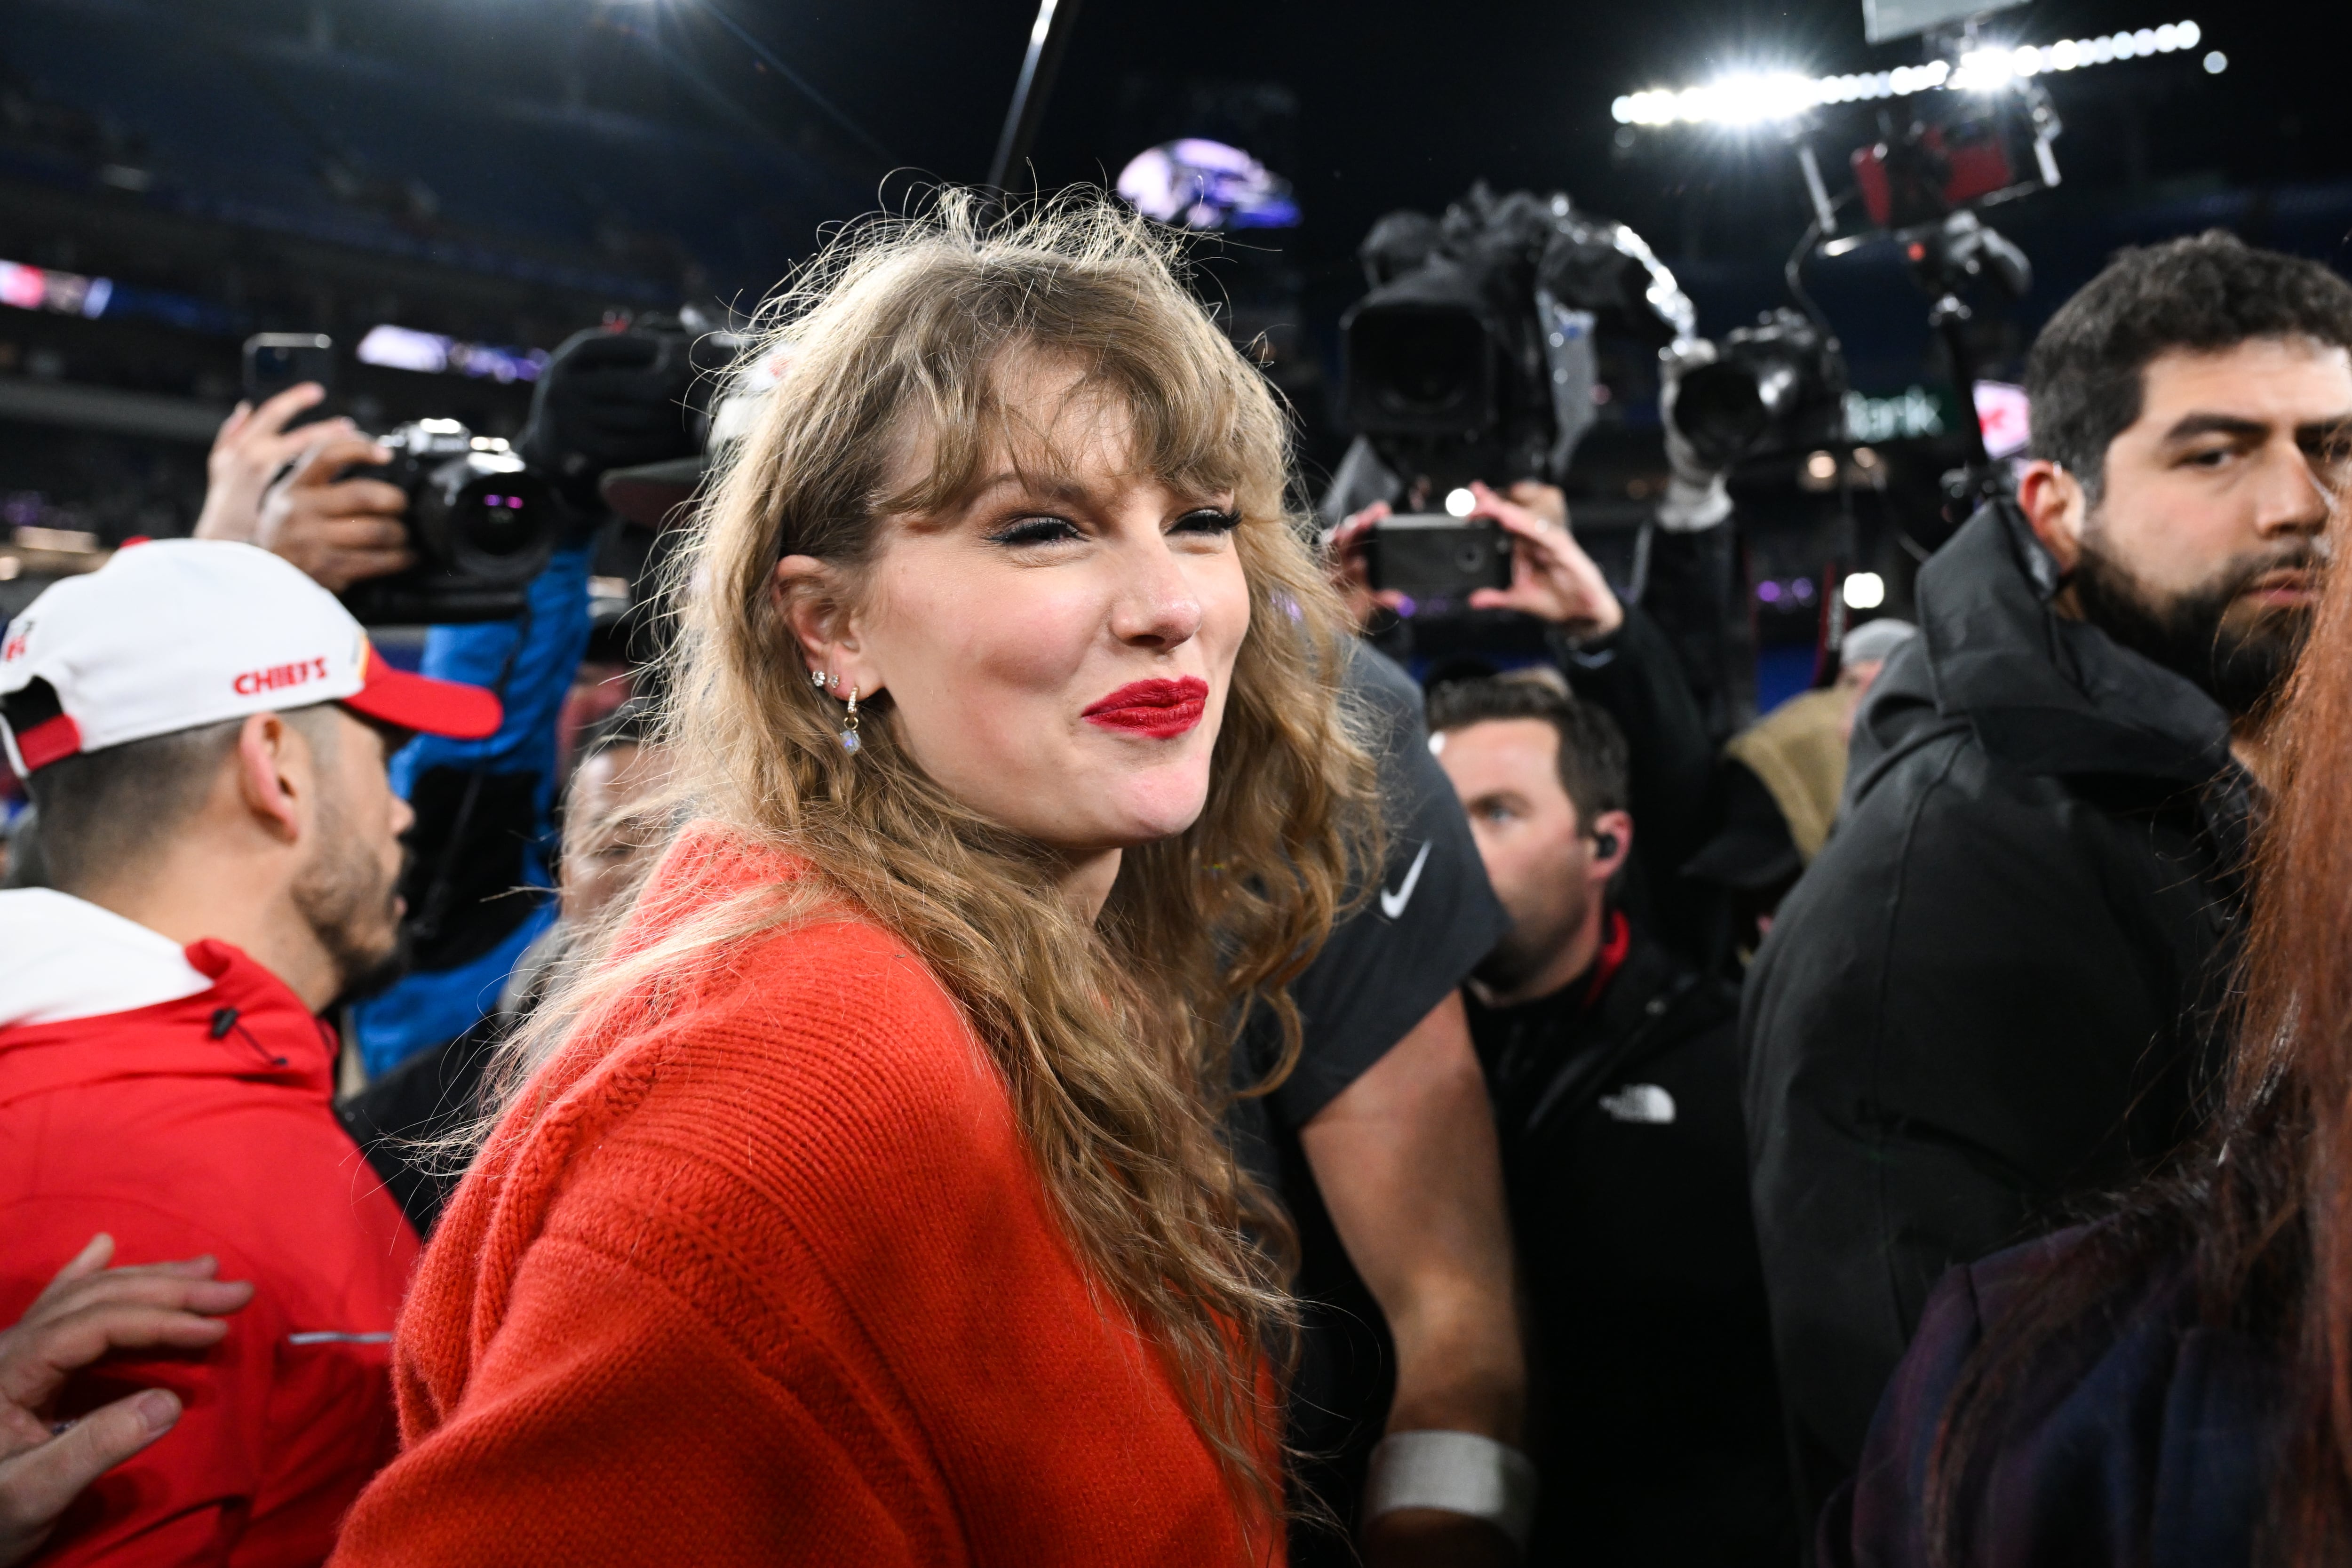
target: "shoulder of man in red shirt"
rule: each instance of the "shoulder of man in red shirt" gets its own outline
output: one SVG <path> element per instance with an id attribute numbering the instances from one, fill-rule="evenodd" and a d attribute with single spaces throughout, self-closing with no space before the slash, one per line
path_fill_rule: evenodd
<path id="1" fill-rule="evenodd" d="M 58 1527 L 43 1563 L 299 1564 L 323 1560 L 341 1515 L 396 1443 L 388 1378 L 390 1331 L 418 1252 L 416 1238 L 332 1113 L 335 1037 L 275 976 L 225 943 L 201 942 L 184 951 L 191 986 L 154 984 L 157 955 L 131 939 L 121 967 L 123 998 L 148 1004 L 76 1016 L 71 1002 L 26 1014 L 21 999 L 55 983 L 10 985 L 0 963 L 0 1321 L 14 1321 L 61 1265 L 101 1229 L 114 1236 L 121 1265 L 214 1254 L 223 1279 L 253 1280 L 256 1300 L 228 1319 L 228 1338 L 204 1352 L 109 1357 L 74 1379 L 58 1411 L 67 1416 L 142 1387 L 172 1388 L 185 1408 L 175 1430 L 94 1484 Z M 110 977 L 100 951 L 81 1002 L 103 1008 Z M 0 908 L 0 937 L 10 921 L 79 911 Z"/>

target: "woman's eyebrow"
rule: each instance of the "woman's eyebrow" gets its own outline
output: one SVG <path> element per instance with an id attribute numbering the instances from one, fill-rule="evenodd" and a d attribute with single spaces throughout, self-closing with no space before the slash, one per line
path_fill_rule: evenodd
<path id="1" fill-rule="evenodd" d="M 1049 475 L 1024 474 L 1016 470 L 1005 470 L 976 484 L 969 492 L 971 502 L 976 503 L 996 489 L 1008 486 L 1016 486 L 1039 498 L 1057 501 L 1085 502 L 1093 499 L 1087 487 L 1074 479 Z"/>

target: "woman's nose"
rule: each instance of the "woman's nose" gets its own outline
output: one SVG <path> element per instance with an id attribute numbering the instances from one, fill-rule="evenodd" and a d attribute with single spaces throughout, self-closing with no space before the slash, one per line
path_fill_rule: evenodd
<path id="1" fill-rule="evenodd" d="M 1123 574 L 1112 609 L 1112 631 L 1123 642 L 1162 647 L 1175 647 L 1195 636 L 1203 618 L 1200 598 L 1181 563 L 1155 527 L 1152 541 L 1133 552 L 1131 560 L 1122 563 Z"/>

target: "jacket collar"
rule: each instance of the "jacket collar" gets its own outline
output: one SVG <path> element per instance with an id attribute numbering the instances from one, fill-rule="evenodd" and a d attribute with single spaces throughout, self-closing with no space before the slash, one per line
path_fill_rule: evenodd
<path id="1" fill-rule="evenodd" d="M 2063 583 L 2055 564 L 2011 503 L 1998 500 L 1981 508 L 1919 572 L 1916 594 L 1922 636 L 1891 662 L 1864 721 L 1926 696 L 1941 716 L 1969 721 L 1990 753 L 2026 772 L 2054 775 L 2133 775 L 2201 784 L 2234 772 L 2228 715 L 2192 682 L 2116 643 L 2099 628 L 2057 614 L 2048 605 Z"/>
<path id="2" fill-rule="evenodd" d="M 144 1007 L 205 991 L 213 982 L 189 963 L 179 942 L 84 899 L 43 887 L 0 890 L 0 1026 L 61 1021 Z"/>
<path id="3" fill-rule="evenodd" d="M 164 1076 L 227 1079 L 282 1086 L 331 1100 L 340 1041 L 278 977 L 231 944 L 205 939 L 184 949 L 186 961 L 211 984 L 193 994 L 123 1011 L 0 1029 L 0 1106 L 31 1093 L 128 1079 Z"/>

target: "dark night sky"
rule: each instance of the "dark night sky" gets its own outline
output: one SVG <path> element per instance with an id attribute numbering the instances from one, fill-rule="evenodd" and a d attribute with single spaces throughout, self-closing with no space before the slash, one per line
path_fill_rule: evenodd
<path id="1" fill-rule="evenodd" d="M 1678 268 L 1764 264 L 1786 251 L 1806 219 L 1793 159 L 1773 138 L 1683 132 L 1616 147 L 1611 98 L 1642 87 L 1685 85 L 1742 64 L 1825 72 L 1890 67 L 1919 58 L 1916 42 L 1866 47 L 1858 0 L 1471 0 L 1468 5 L 1194 0 L 1173 5 L 1085 0 L 1033 156 L 1042 184 L 1105 181 L 1150 142 L 1205 128 L 1148 113 L 1192 82 L 1277 83 L 1297 97 L 1293 141 L 1252 147 L 1296 186 L 1305 226 L 1275 241 L 1305 279 L 1307 321 L 1322 336 L 1360 285 L 1352 250 L 1373 219 L 1401 205 L 1439 209 L 1482 175 L 1498 187 L 1564 188 L 1582 205 L 1633 224 Z M 1034 0 L 215 0 L 222 18 L 298 34 L 324 8 L 341 47 L 394 55 L 482 89 L 542 98 L 566 93 L 565 69 L 583 77 L 588 103 L 741 127 L 827 150 L 846 191 L 897 206 L 925 183 L 984 176 L 1034 14 Z M 2038 43 L 2193 17 L 2232 64 L 2215 78 L 2189 54 L 2109 65 L 2051 79 L 2068 131 L 2059 148 L 2068 189 L 2022 204 L 2016 222 L 2063 226 L 2103 204 L 2352 178 L 2352 138 L 2339 129 L 2346 68 L 2337 51 L 2311 47 L 2325 0 L 2215 6 L 2208 0 L 2038 0 L 2001 14 L 1998 32 Z M 819 222 L 855 216 L 838 194 L 797 204 L 781 191 L 775 232 L 798 248 L 761 263 L 766 276 L 722 280 L 756 292 L 813 245 Z M 1865 115 L 1818 138 L 1826 163 L 1871 134 Z M 787 72 L 834 107 L 824 112 Z"/>
<path id="2" fill-rule="evenodd" d="M 1580 201 L 1645 227 L 1671 227 L 1694 187 L 1734 206 L 1795 203 L 1784 153 L 1681 135 L 1666 152 L 1612 157 L 1610 100 L 1637 87 L 1685 85 L 1735 64 L 1777 64 L 1819 72 L 1885 67 L 1917 59 L 1917 45 L 1864 46 L 1859 0 L 1475 0 L 1456 5 L 1283 0 L 1186 0 L 1172 5 L 1086 0 L 1034 156 L 1043 184 L 1106 178 L 1140 146 L 1129 102 L 1139 83 L 1213 79 L 1280 82 L 1300 100 L 1294 183 L 1305 211 L 1309 258 L 1344 258 L 1373 217 L 1398 205 L 1440 206 L 1481 174 L 1499 186 L 1567 187 Z M 218 0 L 222 11 L 291 30 L 323 4 L 346 45 L 391 51 L 461 74 L 500 76 L 521 92 L 552 92 L 551 33 L 647 29 L 758 121 L 786 137 L 823 136 L 863 188 L 882 194 L 885 175 L 974 181 L 985 174 L 1035 10 L 1031 0 Z M 2223 77 L 2205 77 L 2189 56 L 2114 65 L 2053 79 L 2070 131 L 2062 149 L 2071 175 L 2093 184 L 2121 178 L 2133 155 L 2151 178 L 2216 173 L 2239 184 L 2352 175 L 2352 139 L 2339 128 L 2347 68 L 2339 51 L 2312 47 L 2327 0 L 2215 5 L 2210 0 L 2038 0 L 2001 14 L 2000 29 L 2037 43 L 2193 16 L 2233 63 Z M 657 110 L 678 89 L 650 79 L 644 50 L 608 37 L 590 96 Z M 887 156 L 876 155 L 757 57 L 714 13 L 729 17 L 856 124 Z M 2133 108 L 2145 145 L 2136 155 L 2122 146 L 2124 108 Z"/>
<path id="3" fill-rule="evenodd" d="M 1498 185 L 1557 186 L 1638 224 L 1669 222 L 1675 192 L 1711 177 L 1752 193 L 1740 148 L 1698 147 L 1612 163 L 1611 98 L 1639 86 L 1685 84 L 1743 61 L 1783 62 L 1823 73 L 1916 60 L 1916 45 L 1864 46 L 1858 0 L 1659 0 L 1651 4 L 1303 5 L 1197 0 L 1169 8 L 1087 0 L 1035 152 L 1044 183 L 1101 177 L 1138 149 L 1120 139 L 1122 89 L 1132 76 L 1256 78 L 1286 83 L 1301 99 L 1299 166 L 1291 170 L 1318 253 L 1344 252 L 1379 213 L 1399 205 L 1440 205 L 1481 174 Z M 2100 101 L 2126 89 L 2140 98 L 2151 174 L 2218 171 L 2239 182 L 2338 176 L 2352 171 L 2352 138 L 2337 129 L 2346 66 L 2290 21 L 2316 4 L 2202 7 L 2197 0 L 2046 0 L 2006 14 L 2001 25 L 2035 42 L 2195 16 L 2233 67 L 2212 79 L 2182 56 L 2080 72 L 2056 81 L 2071 173 L 2120 174 L 2123 153 Z M 859 0 L 853 5 L 763 0 L 754 25 L 902 162 L 954 179 L 984 174 L 1034 10 L 1025 0 Z M 1776 179 L 1770 187 L 1793 202 L 1794 187 Z"/>

